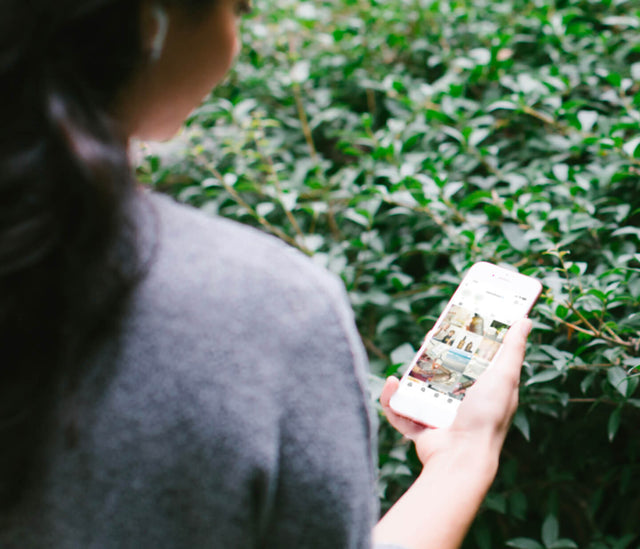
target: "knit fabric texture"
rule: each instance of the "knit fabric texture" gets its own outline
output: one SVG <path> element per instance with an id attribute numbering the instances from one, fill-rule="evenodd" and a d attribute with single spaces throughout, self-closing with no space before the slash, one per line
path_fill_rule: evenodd
<path id="1" fill-rule="evenodd" d="M 42 462 L 22 504 L 0 518 L 0 547 L 5 549 L 248 548 L 370 548 L 370 531 L 377 516 L 374 462 L 375 430 L 366 392 L 366 358 L 341 281 L 274 237 L 224 219 L 210 217 L 158 195 L 146 193 L 140 196 L 142 246 L 154 249 L 147 274 L 136 289 L 117 328 L 109 332 L 84 366 L 77 390 L 59 397 Z"/>

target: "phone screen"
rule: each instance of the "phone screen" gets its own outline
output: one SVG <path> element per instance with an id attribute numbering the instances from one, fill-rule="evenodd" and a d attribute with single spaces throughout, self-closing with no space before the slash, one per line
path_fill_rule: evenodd
<path id="1" fill-rule="evenodd" d="M 527 315 L 532 305 L 532 295 L 525 295 L 527 289 L 516 283 L 509 277 L 502 277 L 500 273 L 472 269 L 458 288 L 414 360 L 404 381 L 409 386 L 426 384 L 429 388 L 443 393 L 450 398 L 461 400 L 467 390 L 488 366 L 496 354 L 510 326 L 519 319 Z"/>

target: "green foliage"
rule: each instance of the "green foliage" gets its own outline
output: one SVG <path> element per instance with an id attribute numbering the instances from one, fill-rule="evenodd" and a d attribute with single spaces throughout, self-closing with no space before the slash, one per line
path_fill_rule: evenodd
<path id="1" fill-rule="evenodd" d="M 574 541 L 563 538 L 559 538 L 559 526 L 557 518 L 553 515 L 549 515 L 544 521 L 542 528 L 542 544 L 530 538 L 518 538 L 507 541 L 507 547 L 519 549 L 577 549 L 578 545 Z"/>
<path id="2" fill-rule="evenodd" d="M 640 511 L 639 363 L 640 359 L 640 6 L 636 0 L 407 0 L 255 1 L 256 13 L 243 25 L 244 51 L 232 75 L 192 117 L 181 136 L 167 145 L 142 145 L 141 179 L 203 209 L 261 227 L 302 250 L 345 280 L 375 375 L 385 377 L 402 367 L 442 309 L 467 267 L 479 260 L 510 264 L 542 280 L 546 290 L 533 315 L 534 327 L 522 380 L 521 405 L 505 447 L 502 468 L 464 547 L 623 548 L 639 545 L 636 522 Z M 380 495 L 385 509 L 411 481 L 419 466 L 413 451 L 384 423 L 380 432 Z"/>

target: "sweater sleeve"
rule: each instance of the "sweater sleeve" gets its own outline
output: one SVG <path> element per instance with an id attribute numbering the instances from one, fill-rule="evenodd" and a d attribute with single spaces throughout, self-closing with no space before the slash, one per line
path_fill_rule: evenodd
<path id="1" fill-rule="evenodd" d="M 354 324 L 351 311 L 341 282 L 314 268 L 306 273 L 308 288 L 293 299 L 306 312 L 291 325 L 279 390 L 281 406 L 278 478 L 263 537 L 266 547 L 369 547 L 371 530 L 377 514 L 374 491 L 375 480 L 374 461 L 374 427 L 365 384 L 366 357 Z"/>

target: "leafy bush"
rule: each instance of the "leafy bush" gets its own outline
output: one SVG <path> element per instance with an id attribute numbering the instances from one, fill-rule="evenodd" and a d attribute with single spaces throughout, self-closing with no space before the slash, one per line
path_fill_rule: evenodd
<path id="1" fill-rule="evenodd" d="M 207 211 L 259 226 L 302 250 L 344 279 L 372 365 L 372 387 L 403 366 L 439 314 L 467 267 L 479 260 L 510 264 L 542 280 L 546 289 L 533 315 L 534 327 L 522 379 L 521 406 L 506 444 L 500 472 L 464 547 L 623 549 L 639 543 L 636 522 L 640 512 L 639 361 L 640 329 L 640 7 L 636 0 L 408 0 L 256 1 L 256 13 L 243 25 L 244 51 L 231 77 L 194 113 L 180 137 L 164 145 L 142 144 L 139 178 Z M 383 422 L 380 432 L 380 494 L 385 509 L 412 480 L 419 464 L 410 448 Z"/>

